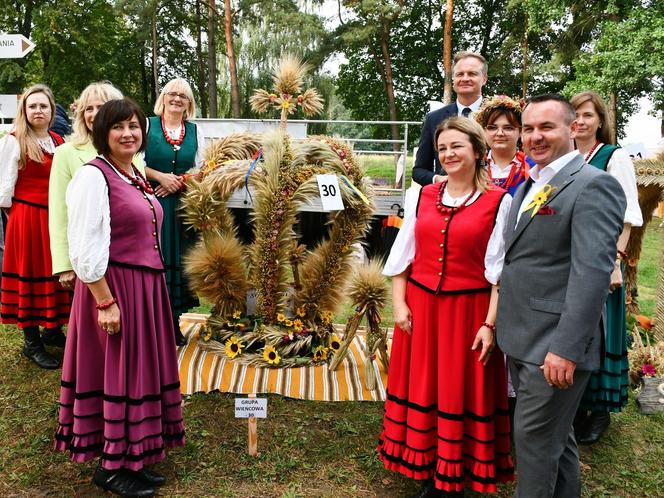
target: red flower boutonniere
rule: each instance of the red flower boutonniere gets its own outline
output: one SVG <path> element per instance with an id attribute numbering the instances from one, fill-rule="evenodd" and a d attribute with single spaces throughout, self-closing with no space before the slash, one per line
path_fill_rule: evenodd
<path id="1" fill-rule="evenodd" d="M 555 215 L 556 211 L 552 208 L 549 206 L 543 206 L 537 211 L 537 215 Z"/>

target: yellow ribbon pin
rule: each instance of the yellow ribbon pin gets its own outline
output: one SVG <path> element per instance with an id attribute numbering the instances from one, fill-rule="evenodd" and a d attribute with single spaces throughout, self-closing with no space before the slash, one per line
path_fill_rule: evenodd
<path id="1" fill-rule="evenodd" d="M 541 207 L 548 202 L 549 196 L 556 188 L 551 185 L 547 184 L 535 195 L 533 199 L 526 207 L 526 211 L 532 209 L 531 218 L 535 216 L 538 212 Z"/>

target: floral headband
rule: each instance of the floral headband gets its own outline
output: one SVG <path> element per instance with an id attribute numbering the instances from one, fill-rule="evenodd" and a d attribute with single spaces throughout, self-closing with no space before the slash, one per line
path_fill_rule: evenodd
<path id="1" fill-rule="evenodd" d="M 483 101 L 478 111 L 474 115 L 475 120 L 484 128 L 488 124 L 487 121 L 490 114 L 497 109 L 503 110 L 509 112 L 513 112 L 520 116 L 527 103 L 522 99 L 516 100 L 504 95 L 496 95 Z"/>

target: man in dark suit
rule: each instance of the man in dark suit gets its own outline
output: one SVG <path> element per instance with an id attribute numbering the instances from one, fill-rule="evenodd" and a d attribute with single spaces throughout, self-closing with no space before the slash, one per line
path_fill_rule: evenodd
<path id="1" fill-rule="evenodd" d="M 522 136 L 525 152 L 536 162 L 529 179 L 516 190 L 505 231 L 505 252 L 496 327 L 498 345 L 508 356 L 508 362 L 517 397 L 514 419 L 514 428 L 518 481 L 515 498 L 579 498 L 581 492 L 579 456 L 572 423 L 591 372 L 598 368 L 603 334 L 603 311 L 617 254 L 616 243 L 623 226 L 626 199 L 620 184 L 611 176 L 587 164 L 571 143 L 577 128 L 574 108 L 562 96 L 553 94 L 534 97 L 522 113 Z"/>
<path id="2" fill-rule="evenodd" d="M 452 116 L 466 116 L 478 110 L 482 101 L 482 87 L 486 84 L 488 76 L 488 65 L 485 59 L 481 54 L 472 52 L 460 52 L 455 55 L 452 69 L 453 87 L 457 95 L 456 102 L 434 111 L 429 112 L 426 116 L 423 125 L 420 140 L 412 174 L 413 180 L 423 186 L 428 184 L 442 181 L 445 174 L 439 161 L 434 140 L 435 130 L 440 123 Z"/>

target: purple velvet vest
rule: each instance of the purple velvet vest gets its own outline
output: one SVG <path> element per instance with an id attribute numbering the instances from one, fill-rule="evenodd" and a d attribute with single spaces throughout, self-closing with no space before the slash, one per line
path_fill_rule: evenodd
<path id="1" fill-rule="evenodd" d="M 109 265 L 114 265 L 152 271 L 163 271 L 164 266 L 161 254 L 160 235 L 163 213 L 162 208 L 155 198 L 144 194 L 141 190 L 125 181 L 102 158 L 98 157 L 86 164 L 97 167 L 104 175 L 108 188 L 110 211 L 110 220 L 111 230 L 109 256 Z"/>

